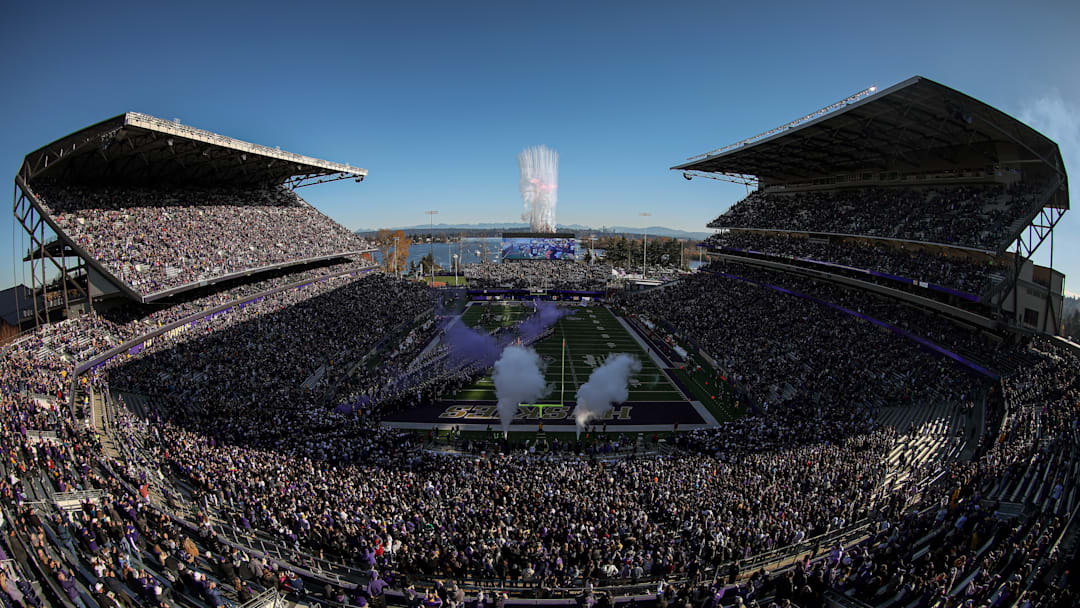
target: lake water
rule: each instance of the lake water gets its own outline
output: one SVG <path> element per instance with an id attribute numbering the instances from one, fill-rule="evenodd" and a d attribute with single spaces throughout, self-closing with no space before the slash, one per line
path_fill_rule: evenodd
<path id="1" fill-rule="evenodd" d="M 457 252 L 461 257 L 461 264 L 474 264 L 484 259 L 496 263 L 500 261 L 501 245 L 501 237 L 489 237 L 487 238 L 467 238 L 458 243 L 434 242 L 436 243 L 415 242 L 411 245 L 406 264 L 406 270 L 409 264 L 414 263 L 419 264 L 421 259 L 428 255 L 429 251 L 433 251 L 436 264 L 445 269 L 451 269 L 452 257 Z M 689 260 L 690 269 L 695 269 L 701 265 L 697 259 Z M 579 255 L 585 255 L 585 250 L 579 248 Z M 597 255 L 603 255 L 603 250 L 598 248 Z M 381 255 L 376 253 L 376 259 L 381 261 Z"/>
<path id="2" fill-rule="evenodd" d="M 489 261 L 498 262 L 501 250 L 501 240 L 498 236 L 488 238 L 473 238 L 451 243 L 441 242 L 430 243 L 422 242 L 414 242 L 410 247 L 406 265 L 406 270 L 411 263 L 419 264 L 422 258 L 426 257 L 429 252 L 433 253 L 436 264 L 446 269 L 451 269 L 452 257 L 455 253 L 460 255 L 462 264 L 470 264 L 479 262 L 482 258 Z M 381 255 L 376 252 L 376 259 L 381 261 Z"/>

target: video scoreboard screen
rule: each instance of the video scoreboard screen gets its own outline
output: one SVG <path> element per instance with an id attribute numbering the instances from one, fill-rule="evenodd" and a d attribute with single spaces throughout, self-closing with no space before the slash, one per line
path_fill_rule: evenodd
<path id="1" fill-rule="evenodd" d="M 575 260 L 576 242 L 574 233 L 503 233 L 502 238 L 502 260 L 534 260 L 538 259 L 561 260 Z"/>

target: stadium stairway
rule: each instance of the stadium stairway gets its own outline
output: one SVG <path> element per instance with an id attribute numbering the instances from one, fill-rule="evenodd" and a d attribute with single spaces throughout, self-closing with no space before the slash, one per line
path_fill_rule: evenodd
<path id="1" fill-rule="evenodd" d="M 131 413 L 140 418 L 145 418 L 147 414 L 147 410 L 144 410 L 143 405 L 147 400 L 145 396 L 134 393 L 121 392 L 120 394 L 122 402 Z"/>
<path id="2" fill-rule="evenodd" d="M 35 351 L 33 356 L 36 361 L 45 361 L 52 357 L 60 358 L 60 354 L 47 345 L 43 345 Z"/>
<path id="3" fill-rule="evenodd" d="M 986 494 L 988 500 L 1001 505 L 999 511 L 1020 514 L 1028 505 L 1056 516 L 1064 516 L 1074 511 L 1077 505 L 1078 495 L 1076 479 L 1080 469 L 1080 456 L 1075 449 L 1040 451 L 1034 455 L 1022 471 L 1016 470 L 1002 477 L 1001 481 L 989 488 Z"/>
<path id="4" fill-rule="evenodd" d="M 141 463 L 139 473 L 148 486 L 148 498 L 152 504 L 159 507 L 165 505 L 177 512 L 192 516 L 188 507 L 189 501 L 170 500 L 179 494 L 170 485 L 170 481 L 148 462 L 141 458 L 141 454 L 146 453 L 148 439 L 144 433 L 137 432 L 141 425 L 146 424 L 142 416 L 136 417 L 134 410 L 129 408 L 137 408 L 142 411 L 149 411 L 149 397 L 131 393 L 123 393 L 121 401 L 129 407 L 120 412 L 116 410 L 121 407 L 99 391 L 94 394 L 96 400 L 101 400 L 101 408 L 95 407 L 95 425 L 104 451 L 107 457 L 118 462 L 122 461 Z M 121 426 L 130 431 L 123 437 L 117 436 Z M 104 424 L 100 425 L 97 417 L 98 411 Z"/>
<path id="5" fill-rule="evenodd" d="M 912 406 L 893 406 L 879 409 L 879 420 L 883 426 L 891 426 L 897 430 L 898 441 L 886 458 L 889 471 L 885 482 L 894 485 L 903 483 L 909 479 L 912 471 L 919 469 L 930 463 L 956 457 L 962 448 L 957 438 L 957 431 L 963 428 L 963 417 L 955 404 L 939 403 L 934 405 Z"/>
<path id="6" fill-rule="evenodd" d="M 117 446 L 117 442 L 113 435 L 115 431 L 114 417 L 111 415 L 112 405 L 104 392 L 100 390 L 91 390 L 92 423 L 105 456 L 111 459 L 118 460 L 122 456 Z"/>

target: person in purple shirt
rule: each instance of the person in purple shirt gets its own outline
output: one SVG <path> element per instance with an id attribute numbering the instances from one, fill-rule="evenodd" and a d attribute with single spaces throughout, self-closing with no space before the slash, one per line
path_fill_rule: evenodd
<path id="1" fill-rule="evenodd" d="M 373 568 L 376 563 L 376 552 L 372 549 L 366 546 L 363 550 L 363 558 L 369 569 Z"/>
<path id="2" fill-rule="evenodd" d="M 60 584 L 63 590 L 71 602 L 78 608 L 87 608 L 82 599 L 78 589 L 73 575 L 69 570 L 67 574 L 61 571 L 57 573 L 57 580 Z"/>
<path id="3" fill-rule="evenodd" d="M 379 576 L 376 572 L 366 588 L 369 596 L 374 599 L 382 596 L 387 585 Z"/>
<path id="4" fill-rule="evenodd" d="M 210 582 L 204 594 L 209 605 L 213 608 L 217 608 L 225 605 L 223 597 L 215 582 Z"/>

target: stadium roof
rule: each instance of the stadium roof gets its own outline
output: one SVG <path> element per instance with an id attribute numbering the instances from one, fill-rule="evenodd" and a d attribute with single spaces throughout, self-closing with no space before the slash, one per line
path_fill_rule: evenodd
<path id="1" fill-rule="evenodd" d="M 345 179 L 361 180 L 369 173 L 364 169 L 292 153 L 232 138 L 140 113 L 128 112 L 85 128 L 57 140 L 27 155 L 19 174 L 29 183 L 38 180 L 69 182 L 113 181 L 128 182 L 162 181 L 235 186 L 285 184 L 295 187 Z"/>
<path id="2" fill-rule="evenodd" d="M 690 158 L 688 162 L 673 166 L 672 170 L 697 171 L 741 177 L 752 176 L 767 183 L 805 181 L 814 178 L 875 169 L 908 171 L 921 170 L 931 164 L 941 169 L 978 161 L 984 164 L 1004 162 L 1043 163 L 1065 181 L 1064 165 L 1057 144 L 1022 122 L 981 101 L 929 79 L 917 76 L 875 93 L 870 89 L 828 108 L 758 136 L 709 153 Z"/>

